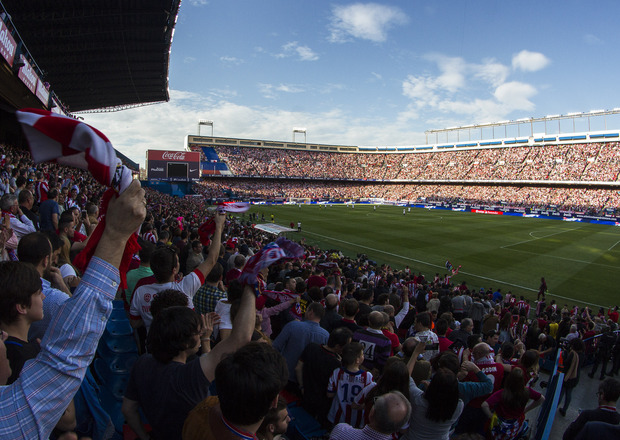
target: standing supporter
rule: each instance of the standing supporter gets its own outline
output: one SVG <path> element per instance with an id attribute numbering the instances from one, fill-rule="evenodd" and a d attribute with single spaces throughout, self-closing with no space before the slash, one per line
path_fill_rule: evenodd
<path id="1" fill-rule="evenodd" d="M 39 207 L 40 227 L 42 231 L 50 231 L 55 232 L 58 230 L 58 226 L 60 214 L 60 207 L 58 203 L 58 193 L 57 189 L 53 188 L 48 192 L 48 199 L 41 203 Z"/>
<path id="2" fill-rule="evenodd" d="M 150 265 L 151 256 L 155 249 L 154 245 L 149 242 L 142 242 L 139 254 L 140 264 L 138 268 L 131 270 L 127 272 L 127 286 L 124 297 L 126 309 L 129 309 L 135 287 L 139 280 L 153 275 Z"/>
<path id="3" fill-rule="evenodd" d="M 614 323 L 618 324 L 620 314 L 618 311 L 618 306 L 614 306 L 612 309 L 611 306 L 608 310 L 607 314 L 610 320 L 611 319 Z"/>
<path id="4" fill-rule="evenodd" d="M 359 310 L 359 302 L 353 298 L 349 298 L 344 301 L 341 305 L 340 310 L 343 314 L 343 318 L 339 321 L 333 322 L 333 328 L 346 327 L 354 333 L 362 328 L 355 321 L 355 317 Z"/>
<path id="5" fill-rule="evenodd" d="M 368 416 L 369 423 L 361 429 L 357 429 L 345 423 L 338 424 L 332 431 L 330 435 L 330 440 L 350 440 L 354 439 L 369 440 L 390 440 L 406 424 L 410 417 L 411 411 L 411 405 L 407 398 L 401 393 L 397 391 L 393 391 L 380 396 L 375 400 Z"/>
<path id="6" fill-rule="evenodd" d="M 341 355 L 344 347 L 352 341 L 352 333 L 349 329 L 342 327 L 332 331 L 326 344 L 321 345 L 314 343 L 308 344 L 302 353 L 295 369 L 297 379 L 302 395 L 302 405 L 311 416 L 318 420 L 323 427 L 328 427 L 327 416 L 331 403 L 325 392 L 330 378 L 334 370 L 341 367 Z"/>
<path id="7" fill-rule="evenodd" d="M 416 314 L 415 323 L 413 327 L 415 337 L 425 344 L 425 350 L 422 355 L 424 360 L 429 361 L 437 354 L 439 353 L 439 340 L 437 335 L 430 330 L 431 320 L 429 313 L 425 312 Z"/>
<path id="8" fill-rule="evenodd" d="M 464 318 L 461 323 L 460 328 L 451 332 L 448 338 L 454 342 L 459 342 L 461 346 L 467 346 L 467 341 L 468 337 L 472 335 L 473 326 L 473 321 L 469 318 Z"/>
<path id="9" fill-rule="evenodd" d="M 35 226 L 29 218 L 23 214 L 19 206 L 17 196 L 10 194 L 4 194 L 0 200 L 0 206 L 3 216 L 9 215 L 11 227 L 18 240 L 25 235 L 32 232 L 36 232 Z"/>
<path id="10" fill-rule="evenodd" d="M 437 439 L 448 440 L 452 426 L 459 418 L 463 410 L 463 402 L 459 399 L 458 380 L 453 372 L 445 368 L 441 368 L 436 372 L 427 388 L 423 393 L 414 383 L 410 385 L 409 393 L 412 406 L 412 411 L 408 430 L 404 437 L 408 440 Z"/>
<path id="11" fill-rule="evenodd" d="M 270 408 L 261 425 L 256 432 L 257 440 L 273 440 L 280 437 L 279 436 L 286 433 L 289 423 L 291 419 L 288 413 L 287 402 L 282 397 L 278 397 L 277 404 L 275 407 Z"/>
<path id="12" fill-rule="evenodd" d="M 363 326 L 368 326 L 368 316 L 372 311 L 371 304 L 375 295 L 371 289 L 362 289 L 360 292 L 358 302 L 359 310 L 355 318 L 358 325 Z"/>
<path id="13" fill-rule="evenodd" d="M 216 227 L 209 250 L 207 259 L 202 263 L 190 274 L 180 281 L 176 281 L 180 268 L 178 254 L 171 248 L 166 247 L 157 249 L 151 256 L 151 268 L 157 282 L 153 284 L 147 284 L 136 288 L 133 295 L 130 310 L 131 323 L 134 329 L 144 325 L 148 332 L 152 319 L 150 312 L 150 300 L 160 291 L 168 289 L 175 289 L 183 292 L 189 298 L 189 307 L 194 308 L 192 300 L 196 292 L 203 283 L 206 275 L 211 271 L 217 260 L 217 250 L 220 246 L 220 242 L 225 215 L 216 213 L 215 220 Z"/>
<path id="14" fill-rule="evenodd" d="M 148 222 L 146 222 L 142 225 L 141 230 L 141 237 L 144 241 L 153 243 L 157 243 L 157 237 L 156 232 L 153 227 L 152 223 Z"/>
<path id="15" fill-rule="evenodd" d="M 579 415 L 569 426 L 565 431 L 563 435 L 563 440 L 574 440 L 580 433 L 583 429 L 586 423 L 596 421 L 607 423 L 614 425 L 620 425 L 620 415 L 617 411 L 616 405 L 620 395 L 620 381 L 613 378 L 608 378 L 599 384 L 597 395 L 598 403 L 598 408 L 591 410 L 582 410 Z"/>
<path id="16" fill-rule="evenodd" d="M 9 386 L 0 387 L 0 436 L 4 439 L 47 438 L 79 388 L 87 368 L 93 358 L 98 343 L 112 309 L 112 304 L 120 279 L 117 268 L 120 263 L 127 239 L 135 232 L 145 215 L 144 192 L 135 180 L 118 198 L 112 198 L 108 206 L 105 229 L 84 276 L 84 282 L 79 285 L 74 295 L 61 306 L 58 316 L 53 320 L 42 343 L 41 351 L 33 361 L 27 363 L 17 381 Z M 36 281 L 40 282 L 35 272 Z M 39 409 L 32 411 L 33 406 Z"/>
<path id="17" fill-rule="evenodd" d="M 374 311 L 368 315 L 369 326 L 365 329 L 361 329 L 355 332 L 353 336 L 353 340 L 361 343 L 364 348 L 364 368 L 370 371 L 374 371 L 377 376 L 381 372 L 387 360 L 391 353 L 392 347 L 392 340 L 383 334 L 382 330 L 385 320 L 382 312 Z"/>
<path id="18" fill-rule="evenodd" d="M 492 392 L 496 392 L 501 389 L 502 384 L 505 373 L 509 373 L 512 369 L 511 367 L 500 363 L 496 363 L 490 348 L 487 343 L 479 343 L 473 348 L 472 355 L 475 364 L 482 372 L 490 378 L 493 383 L 493 388 Z M 481 432 L 485 421 L 485 415 L 481 408 L 482 403 L 491 395 L 489 394 L 472 399 L 465 408 L 462 416 L 456 429 L 456 433 L 474 433 Z M 475 382 L 479 380 L 474 373 L 469 372 L 465 379 L 466 380 Z"/>
<path id="19" fill-rule="evenodd" d="M 142 438 L 146 437 L 146 432 L 142 426 L 139 409 L 143 410 L 153 429 L 153 438 L 172 439 L 180 438 L 184 422 L 191 410 L 208 396 L 209 385 L 214 379 L 217 366 L 223 358 L 249 342 L 253 331 L 255 311 L 255 298 L 251 287 L 246 287 L 242 293 L 241 306 L 235 320 L 235 325 L 230 337 L 218 344 L 209 352 L 188 362 L 190 356 L 196 354 L 202 342 L 206 343 L 209 337 L 203 334 L 207 330 L 199 315 L 188 307 L 172 307 L 162 310 L 154 320 L 148 338 L 149 353 L 140 357 L 132 369 L 131 377 L 123 401 L 123 413 L 132 429 Z"/>
<path id="20" fill-rule="evenodd" d="M 228 285 L 232 281 L 238 278 L 241 274 L 243 268 L 246 262 L 245 256 L 238 254 L 233 259 L 234 268 L 233 266 L 226 274 L 225 279 L 225 284 Z"/>
<path id="21" fill-rule="evenodd" d="M 194 305 L 197 311 L 201 314 L 214 312 L 217 304 L 221 299 L 225 299 L 227 295 L 225 288 L 222 282 L 223 270 L 221 263 L 216 263 L 206 277 L 203 285 L 199 288 L 194 297 Z"/>
<path id="22" fill-rule="evenodd" d="M 323 344 L 327 343 L 329 337 L 329 333 L 320 327 L 319 323 L 325 312 L 323 306 L 318 303 L 311 303 L 306 310 L 304 321 L 292 321 L 285 325 L 280 333 L 273 343 L 273 345 L 285 358 L 289 373 L 289 383 L 287 389 L 295 394 L 299 393 L 295 369 L 300 356 L 307 345 L 312 342 L 319 344 Z"/>
<path id="23" fill-rule="evenodd" d="M 595 359 L 588 377 L 593 378 L 600 363 L 601 365 L 601 371 L 599 380 L 604 380 L 607 370 L 607 363 L 611 360 L 612 350 L 617 338 L 615 334 L 611 332 L 609 327 L 605 327 L 604 333 L 600 336 L 596 349 Z"/>
<path id="24" fill-rule="evenodd" d="M 192 272 L 196 267 L 204 261 L 204 257 L 202 252 L 203 248 L 201 241 L 195 240 L 191 244 L 191 249 L 189 249 L 188 256 L 186 261 L 186 265 L 185 269 L 184 274 L 188 274 Z"/>
<path id="25" fill-rule="evenodd" d="M 368 385 L 372 382 L 373 378 L 371 373 L 360 368 L 364 360 L 364 347 L 359 342 L 352 342 L 344 347 L 342 354 L 342 366 L 334 370 L 329 380 L 327 391 L 327 397 L 333 398 L 330 410 L 328 414 L 328 419 L 332 424 L 347 423 L 356 428 L 362 427 L 364 418 L 363 409 L 354 409 L 353 404 L 357 395 Z"/>
<path id="26" fill-rule="evenodd" d="M 482 409 L 487 417 L 491 420 L 489 430 L 489 434 L 492 439 L 510 440 L 519 438 L 527 428 L 527 423 L 525 421 L 525 414 L 543 403 L 545 399 L 541 394 L 525 386 L 524 374 L 522 369 L 516 368 L 511 371 L 507 377 L 505 383 L 504 388 L 494 393 L 482 403 Z M 529 399 L 533 403 L 528 404 Z"/>
<path id="27" fill-rule="evenodd" d="M 51 321 L 56 317 L 62 304 L 70 297 L 70 293 L 63 280 L 58 268 L 52 266 L 52 247 L 48 238 L 42 233 L 32 233 L 23 237 L 18 246 L 18 255 L 21 262 L 32 264 L 39 274 L 42 286 L 43 302 L 43 317 L 40 321 L 33 322 L 29 329 L 28 336 L 28 341 L 42 340 L 45 333 Z M 43 277 L 49 278 L 51 282 L 47 279 Z M 54 285 L 52 288 L 52 281 Z"/>
<path id="28" fill-rule="evenodd" d="M 563 363 L 565 369 L 564 380 L 561 391 L 558 406 L 562 399 L 562 397 L 565 397 L 564 406 L 558 410 L 564 417 L 572 399 L 572 392 L 579 382 L 581 367 L 583 363 L 583 356 L 584 344 L 582 340 L 577 337 L 570 342 L 570 351 L 566 357 L 562 354 L 564 358 Z"/>
<path id="29" fill-rule="evenodd" d="M 35 201 L 33 196 L 31 192 L 26 190 L 20 192 L 18 199 L 19 207 L 25 216 L 30 219 L 34 226 L 37 231 L 39 230 L 39 216 L 32 211 L 33 206 Z"/>
<path id="30" fill-rule="evenodd" d="M 207 398 L 198 404 L 189 414 L 183 427 L 182 438 L 186 440 L 215 440 L 252 439 L 268 413 L 287 380 L 287 369 L 283 357 L 268 344 L 251 342 L 225 358 L 215 368 L 215 378 L 218 388 L 218 396 Z"/>
<path id="31" fill-rule="evenodd" d="M 320 324 L 324 329 L 330 333 L 334 327 L 334 323 L 342 320 L 342 316 L 338 312 L 338 296 L 332 293 L 325 296 L 325 315 L 321 320 Z"/>

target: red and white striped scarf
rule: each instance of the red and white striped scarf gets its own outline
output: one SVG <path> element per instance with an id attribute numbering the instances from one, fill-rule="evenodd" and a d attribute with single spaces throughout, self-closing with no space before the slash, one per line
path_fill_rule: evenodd
<path id="1" fill-rule="evenodd" d="M 86 247 L 74 260 L 74 264 L 83 271 L 93 255 L 105 227 L 105 215 L 109 201 L 113 197 L 123 192 L 132 182 L 131 170 L 121 164 L 112 145 L 105 135 L 96 129 L 78 120 L 39 109 L 23 109 L 16 112 L 16 116 L 28 141 L 34 163 L 53 162 L 63 165 L 88 170 L 99 183 L 109 188 L 103 195 L 100 210 L 101 218 Z M 120 270 L 122 286 L 126 286 L 126 274 L 132 255 L 140 249 L 137 243 L 137 230 L 128 241 L 121 261 Z"/>

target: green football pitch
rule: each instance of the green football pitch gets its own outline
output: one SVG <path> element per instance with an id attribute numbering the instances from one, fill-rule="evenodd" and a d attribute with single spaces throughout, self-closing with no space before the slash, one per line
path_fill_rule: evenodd
<path id="1" fill-rule="evenodd" d="M 298 241 L 304 238 L 307 244 L 316 245 L 322 249 L 340 249 L 345 255 L 352 256 L 362 253 L 379 264 L 385 263 L 398 270 L 408 266 L 416 272 L 421 271 L 427 279 L 432 279 L 436 273 L 446 274 L 445 263 L 449 259 L 454 266 L 462 265 L 460 272 L 453 279 L 454 284 L 466 281 L 469 289 L 498 288 L 535 300 L 541 277 L 545 277 L 549 291 L 549 297 L 560 304 L 600 306 L 607 307 L 620 303 L 618 292 L 620 257 L 620 227 L 509 216 L 486 215 L 435 209 L 412 209 L 403 216 L 403 207 L 358 205 L 353 208 L 343 205 L 323 207 L 316 205 L 287 205 L 279 206 L 255 205 L 250 209 L 269 220 L 272 213 L 275 217 L 275 223 L 284 226 L 301 221 L 303 231 L 287 233 L 288 238 Z"/>

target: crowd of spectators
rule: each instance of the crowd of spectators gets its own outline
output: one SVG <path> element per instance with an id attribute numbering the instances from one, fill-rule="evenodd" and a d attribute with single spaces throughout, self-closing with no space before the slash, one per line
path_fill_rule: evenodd
<path id="1" fill-rule="evenodd" d="M 445 439 L 460 435 L 517 438 L 527 427 L 524 415 L 545 400 L 535 388 L 539 366 L 552 359 L 557 348 L 566 345 L 562 414 L 576 419 L 567 435 L 577 438 L 592 429 L 610 429 L 620 421 L 615 405 L 620 393 L 620 382 L 612 377 L 620 368 L 620 341 L 616 336 L 618 307 L 598 311 L 558 305 L 542 296 L 536 303 L 496 289 L 472 290 L 453 273 L 431 275 L 370 261 L 366 256 L 346 257 L 338 250 L 303 245 L 303 258 L 279 262 L 262 270 L 255 286 L 244 285 L 237 279 L 249 259 L 273 238 L 237 217 L 210 212 L 203 197 L 177 198 L 133 185 L 109 207 L 105 231 L 90 267 L 83 273 L 73 265 L 75 255 L 92 236 L 102 189 L 87 173 L 51 164 L 34 165 L 28 153 L 4 147 L 1 171 L 2 211 L 0 281 L 0 323 L 3 330 L 0 346 L 0 379 L 16 381 L 1 389 L 0 434 L 3 438 L 47 438 L 52 430 L 57 438 L 73 438 L 70 433 L 81 421 L 72 399 L 91 359 L 111 310 L 111 297 L 124 298 L 136 334 L 146 335 L 140 359 L 135 364 L 123 403 L 124 418 L 139 438 L 274 438 L 285 433 L 289 422 L 284 401 L 297 402 L 336 439 L 376 438 Z M 322 183 L 315 185 L 248 181 L 247 191 L 287 197 L 289 191 L 316 191 L 316 197 L 344 197 L 352 192 L 385 196 L 386 188 Z M 595 362 L 591 375 L 600 372 L 599 409 L 583 415 L 569 413 L 572 390 L 578 385 L 580 364 L 589 356 Z M 127 277 L 131 287 L 119 287 L 118 267 L 126 239 L 140 224 L 140 253 L 134 256 Z M 239 190 L 238 180 L 201 185 L 205 194 Z M 42 341 L 28 336 L 32 326 L 46 317 L 48 328 L 37 328 Z M 201 226 L 207 218 L 213 218 L 213 234 L 208 241 Z M 598 334 L 607 335 L 605 344 L 588 339 Z M 400 185 L 403 196 L 412 188 Z M 48 380 L 43 388 L 34 378 Z M 27 402 L 37 402 L 29 412 Z M 142 423 L 145 416 L 152 431 Z"/>
<path id="2" fill-rule="evenodd" d="M 617 182 L 620 169 L 619 142 L 598 143 L 490 148 L 468 150 L 412 153 L 335 153 L 268 148 L 234 147 L 217 146 L 215 149 L 221 161 L 226 162 L 233 175 L 259 177 L 289 177 L 333 179 L 390 180 L 439 180 L 443 181 L 460 180 L 520 180 L 579 182 Z"/>
<path id="3" fill-rule="evenodd" d="M 589 188 L 520 186 L 471 185 L 384 184 L 359 182 L 291 180 L 281 179 L 276 180 L 225 178 L 218 178 L 199 182 L 194 187 L 196 192 L 210 198 L 220 198 L 233 197 L 247 199 L 288 200 L 292 199 L 329 200 L 361 200 L 380 199 L 384 201 L 406 203 L 440 202 L 476 204 L 488 206 L 503 206 L 517 208 L 587 213 L 594 214 L 617 213 L 620 205 L 620 194 L 617 190 Z"/>

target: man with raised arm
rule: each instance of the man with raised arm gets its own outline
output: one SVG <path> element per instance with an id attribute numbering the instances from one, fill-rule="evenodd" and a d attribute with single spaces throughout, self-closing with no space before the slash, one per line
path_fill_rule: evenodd
<path id="1" fill-rule="evenodd" d="M 138 285 L 133 293 L 130 310 L 131 327 L 137 328 L 143 325 L 149 330 L 152 320 L 152 316 L 150 312 L 150 303 L 157 293 L 167 289 L 173 289 L 183 292 L 188 298 L 190 308 L 194 308 L 192 299 L 197 291 L 204 283 L 207 276 L 217 262 L 221 241 L 223 227 L 226 216 L 222 213 L 215 213 L 215 229 L 209 249 L 207 258 L 190 273 L 177 283 L 176 278 L 180 271 L 180 264 L 178 256 L 171 247 L 161 247 L 154 251 L 151 257 L 151 267 L 157 283 L 151 284 Z"/>
<path id="2" fill-rule="evenodd" d="M 138 181 L 133 181 L 118 198 L 112 198 L 108 206 L 105 229 L 87 269 L 73 296 L 62 305 L 57 316 L 51 323 L 41 344 L 41 351 L 35 359 L 26 363 L 17 381 L 8 386 L 0 387 L 0 436 L 3 440 L 16 439 L 47 439 L 64 411 L 81 385 L 86 369 L 93 359 L 98 343 L 112 310 L 112 305 L 120 280 L 118 269 L 128 239 L 138 228 L 146 215 L 146 203 L 143 190 Z"/>

